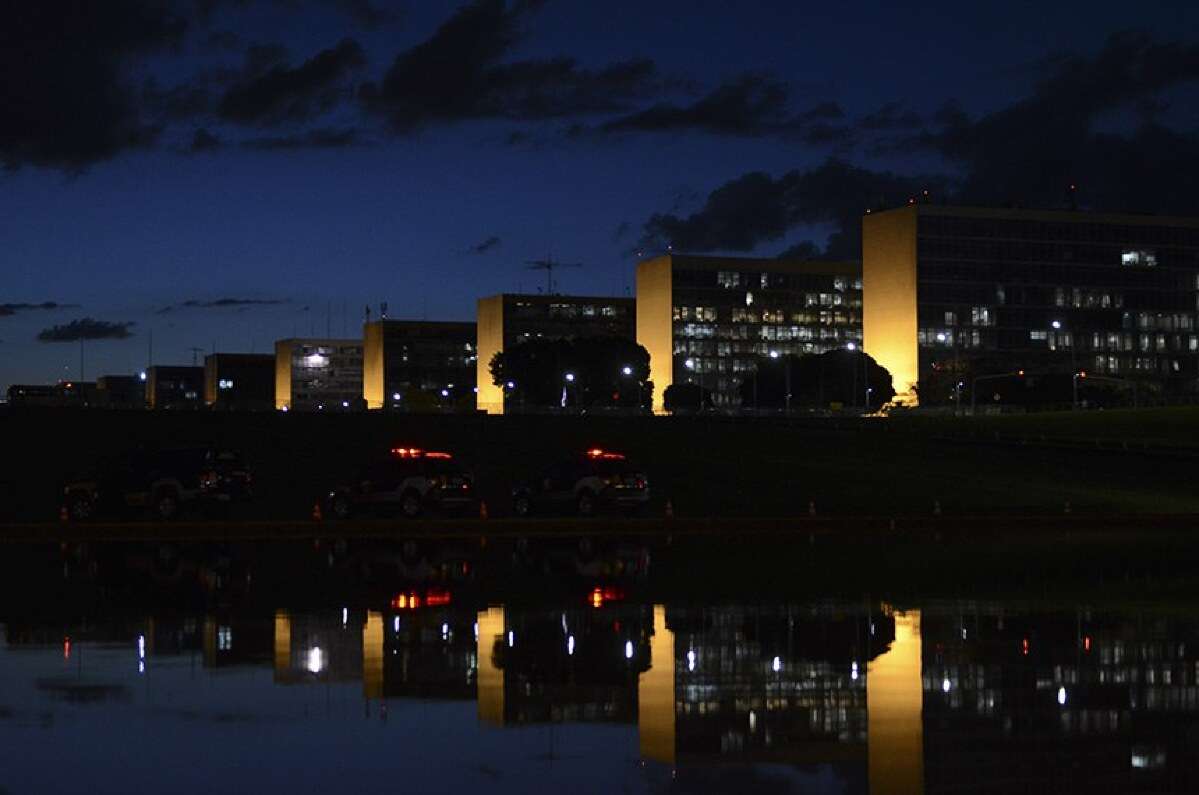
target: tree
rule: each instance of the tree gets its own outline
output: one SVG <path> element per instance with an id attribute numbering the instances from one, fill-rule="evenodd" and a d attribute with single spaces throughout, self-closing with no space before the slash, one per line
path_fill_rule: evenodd
<path id="1" fill-rule="evenodd" d="M 583 337 L 570 340 L 562 339 L 552 340 L 536 339 L 521 343 L 495 355 L 488 366 L 494 384 L 504 389 L 508 402 L 530 407 L 582 406 L 651 406 L 653 385 L 649 380 L 649 353 L 644 347 L 631 340 L 609 337 Z"/>
<path id="2" fill-rule="evenodd" d="M 863 407 L 869 389 L 869 409 L 876 409 L 891 400 L 895 394 L 890 373 L 864 352 L 838 349 L 819 354 L 773 358 L 763 357 L 758 360 L 756 373 L 744 377 L 740 388 L 742 406 L 775 409 L 785 409 L 788 380 L 790 384 L 791 407 L 825 407 L 832 403 Z"/>
<path id="3" fill-rule="evenodd" d="M 712 391 L 696 384 L 686 383 L 678 383 L 667 387 L 663 394 L 664 408 L 671 413 L 692 412 L 713 408 Z"/>

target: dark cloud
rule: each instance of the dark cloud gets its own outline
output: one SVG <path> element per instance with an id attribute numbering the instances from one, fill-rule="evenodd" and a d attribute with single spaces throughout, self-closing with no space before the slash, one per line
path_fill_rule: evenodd
<path id="1" fill-rule="evenodd" d="M 943 156 L 965 174 L 957 194 L 961 200 L 982 203 L 1016 203 L 1031 206 L 1060 206 L 1067 185 L 1075 183 L 1084 202 L 1095 209 L 1187 214 L 1199 211 L 1199 199 L 1192 187 L 1199 174 L 1199 145 L 1194 131 L 1175 131 L 1156 123 L 1144 109 L 1160 106 L 1159 92 L 1199 81 L 1199 45 L 1156 41 L 1144 34 L 1126 32 L 1112 36 L 1094 56 L 1058 57 L 1045 63 L 1045 74 L 1028 97 L 998 111 L 973 119 L 952 102 L 934 116 L 934 126 L 916 134 L 901 137 L 892 142 L 895 149 L 927 148 Z M 1096 120 L 1111 114 L 1123 114 L 1134 125 L 1129 133 L 1116 134 L 1096 129 Z"/>
<path id="2" fill-rule="evenodd" d="M 204 39 L 206 47 L 212 50 L 225 51 L 235 51 L 239 49 L 241 45 L 241 38 L 236 32 L 229 30 L 210 31 Z"/>
<path id="3" fill-rule="evenodd" d="M 345 95 L 341 85 L 350 72 L 366 63 L 365 53 L 357 42 L 351 39 L 344 39 L 335 47 L 322 51 L 297 67 L 292 68 L 277 63 L 254 77 L 230 87 L 219 103 L 218 114 L 226 120 L 246 124 L 272 125 L 287 122 L 303 122 L 327 112 Z"/>
<path id="4" fill-rule="evenodd" d="M 797 138 L 814 145 L 840 141 L 823 133 L 830 128 L 829 121 L 844 117 L 838 103 L 826 101 L 794 114 L 790 109 L 789 92 L 785 84 L 767 75 L 750 74 L 717 88 L 689 105 L 662 103 L 604 122 L 599 128 L 603 133 L 631 132 L 652 132 L 702 131 L 715 134 L 752 137 L 773 135 Z"/>
<path id="5" fill-rule="evenodd" d="M 323 0 L 326 4 L 339 10 L 351 17 L 363 27 L 369 29 L 374 29 L 397 20 L 400 15 L 393 9 L 385 9 L 368 0 Z"/>
<path id="6" fill-rule="evenodd" d="M 891 102 L 882 106 L 876 111 L 865 116 L 859 121 L 859 125 L 862 129 L 870 131 L 882 131 L 912 129 L 922 127 L 923 119 L 913 111 L 904 109 L 902 104 L 898 102 Z"/>
<path id="7" fill-rule="evenodd" d="M 78 308 L 79 304 L 65 304 L 47 301 L 38 304 L 28 303 L 8 303 L 0 304 L 0 317 L 11 316 L 19 312 L 38 310 L 57 310 Z"/>
<path id="8" fill-rule="evenodd" d="M 179 309 L 219 309 L 279 305 L 289 303 L 289 299 L 269 299 L 225 297 L 213 300 L 190 299 L 177 304 L 169 305 L 158 310 L 156 314 L 166 314 Z"/>
<path id="9" fill-rule="evenodd" d="M 359 131 L 353 128 L 322 128 L 295 134 L 254 138 L 243 141 L 239 144 L 244 148 L 263 150 L 288 150 L 308 148 L 319 149 L 333 149 L 365 144 Z"/>
<path id="10" fill-rule="evenodd" d="M 817 258 L 823 255 L 823 251 L 815 242 L 808 240 L 803 240 L 783 250 L 777 255 L 777 259 L 796 260 L 808 260 Z"/>
<path id="11" fill-rule="evenodd" d="M 598 112 L 618 112 L 627 108 L 628 101 L 648 92 L 656 72 L 652 62 L 642 59 L 625 60 L 598 70 L 584 69 L 572 57 L 504 62 L 519 37 L 522 21 L 542 3 L 518 2 L 509 7 L 503 0 L 476 0 L 456 12 L 430 38 L 397 56 L 380 83 L 364 85 L 361 95 L 366 108 L 386 118 L 393 129 L 405 133 L 428 123 L 487 118 L 543 119 Z"/>
<path id="12" fill-rule="evenodd" d="M 65 342 L 73 342 L 83 340 L 124 339 L 132 336 L 131 328 L 136 324 L 132 322 L 113 322 L 84 318 L 65 324 L 52 326 L 41 331 L 36 337 L 37 341 L 50 343 Z"/>
<path id="13" fill-rule="evenodd" d="M 0 117 L 0 161 L 9 169 L 31 164 L 75 171 L 128 149 L 150 145 L 159 131 L 141 117 L 137 94 L 128 83 L 127 66 L 132 57 L 179 43 L 186 29 L 186 20 L 166 4 L 149 0 L 107 0 L 101 3 L 64 0 L 40 0 L 36 2 L 7 2 L 0 5 Z"/>
<path id="14" fill-rule="evenodd" d="M 191 143 L 188 148 L 189 152 L 198 153 L 213 151 L 219 149 L 224 145 L 221 139 L 205 128 L 199 128 L 194 131 Z"/>
<path id="15" fill-rule="evenodd" d="M 500 237 L 493 235 L 474 245 L 469 248 L 469 253 L 477 255 L 486 253 L 500 246 L 502 241 Z"/>
<path id="16" fill-rule="evenodd" d="M 748 173 L 713 190 L 699 210 L 684 217 L 673 214 L 656 214 L 644 223 L 641 246 L 652 249 L 669 246 L 678 251 L 751 251 L 760 244 L 778 240 L 797 227 L 822 224 L 832 225 L 833 231 L 824 255 L 836 257 L 854 257 L 860 251 L 860 237 L 857 233 L 861 215 L 867 207 L 900 202 L 927 186 L 940 187 L 943 181 L 935 178 L 908 177 L 860 168 L 838 159 L 830 159 L 817 168 L 788 172 L 777 178 L 761 172 Z"/>
<path id="17" fill-rule="evenodd" d="M 143 85 L 141 98 L 142 106 L 147 114 L 160 121 L 174 121 L 193 118 L 209 111 L 212 103 L 212 98 L 208 90 L 203 85 L 183 84 L 161 89 L 152 78 L 146 80 Z"/>

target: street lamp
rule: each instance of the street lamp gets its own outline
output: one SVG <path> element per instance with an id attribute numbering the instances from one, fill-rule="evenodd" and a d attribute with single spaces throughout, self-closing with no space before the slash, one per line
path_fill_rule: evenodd
<path id="1" fill-rule="evenodd" d="M 784 361 L 785 367 L 785 413 L 789 415 L 791 404 L 791 386 L 790 359 L 788 358 Z M 778 359 L 780 356 L 780 352 L 776 350 L 772 350 L 768 353 L 772 359 Z"/>
<path id="2" fill-rule="evenodd" d="M 641 410 L 643 400 L 642 387 L 642 383 L 639 377 L 636 381 L 638 392 L 638 397 L 637 408 Z M 633 376 L 634 370 L 629 364 L 622 367 L 621 372 L 625 377 L 629 377 Z"/>
<path id="3" fill-rule="evenodd" d="M 1071 370 L 1074 374 L 1073 378 L 1074 384 L 1074 395 L 1073 408 L 1077 409 L 1077 387 L 1078 369 L 1076 365 L 1076 361 L 1075 348 L 1073 336 L 1073 331 L 1067 331 L 1066 335 L 1069 339 Z M 1063 324 L 1060 320 L 1054 319 L 1050 325 L 1056 331 L 1061 331 L 1063 328 Z M 1055 341 L 1055 344 L 1061 344 L 1061 339 L 1059 335 Z"/>

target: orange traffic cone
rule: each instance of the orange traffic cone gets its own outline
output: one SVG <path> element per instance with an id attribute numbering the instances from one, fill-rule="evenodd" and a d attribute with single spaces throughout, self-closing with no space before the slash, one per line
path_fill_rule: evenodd
<path id="1" fill-rule="evenodd" d="M 665 506 L 665 517 L 669 519 L 674 518 L 674 511 L 672 501 L 668 499 Z"/>
<path id="2" fill-rule="evenodd" d="M 479 508 L 479 518 L 484 520 L 489 518 L 489 515 L 487 505 L 485 501 L 481 500 Z"/>
<path id="3" fill-rule="evenodd" d="M 319 501 L 314 503 L 312 514 L 312 519 L 315 521 L 322 521 L 323 517 L 321 507 Z"/>
<path id="4" fill-rule="evenodd" d="M 67 507 L 64 506 L 60 508 L 60 512 L 59 517 L 62 522 L 69 522 L 69 513 Z"/>

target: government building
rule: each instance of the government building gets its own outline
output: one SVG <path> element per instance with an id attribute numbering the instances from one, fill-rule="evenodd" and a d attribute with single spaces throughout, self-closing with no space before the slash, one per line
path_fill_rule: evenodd
<path id="1" fill-rule="evenodd" d="M 710 391 L 717 407 L 736 407 L 740 402 L 739 389 L 743 380 L 752 375 L 762 357 L 821 353 L 861 342 L 862 291 L 860 264 L 853 262 L 802 261 L 760 258 L 700 256 L 668 254 L 640 262 L 637 267 L 636 340 L 650 352 L 655 411 L 664 410 L 663 396 L 667 388 L 676 383 L 692 383 Z"/>
<path id="2" fill-rule="evenodd" d="M 914 204 L 893 210 L 869 213 L 862 219 L 865 350 L 892 373 L 897 402 L 915 405 L 935 372 L 951 363 L 968 390 L 974 377 L 1012 372 L 1073 374 L 1087 371 L 1106 379 L 1152 380 L 1171 392 L 1193 386 L 1199 376 L 1199 338 L 1195 322 L 1199 306 L 1199 219 L 1016 209 L 991 209 Z M 925 389 L 924 402 L 939 402 L 945 397 Z"/>

